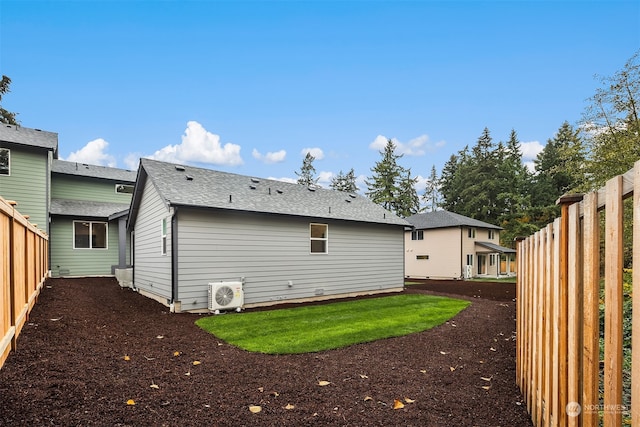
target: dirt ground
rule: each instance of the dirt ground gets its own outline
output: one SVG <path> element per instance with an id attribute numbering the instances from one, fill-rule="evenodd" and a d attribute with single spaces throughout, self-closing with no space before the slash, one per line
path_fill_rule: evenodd
<path id="1" fill-rule="evenodd" d="M 10 426 L 352 426 L 531 426 L 530 420 L 515 381 L 515 305 L 513 301 L 513 285 L 468 283 L 453 281 L 427 283 L 409 286 L 406 292 L 442 292 L 473 301 L 470 306 L 448 322 L 429 331 L 341 349 L 310 354 L 278 356 L 249 353 L 229 345 L 194 325 L 200 314 L 170 314 L 167 308 L 128 289 L 120 288 L 114 278 L 49 279 L 18 341 L 18 346 L 0 370 L 0 426 Z M 262 407 L 258 414 L 251 411 L 250 406 Z M 394 410 L 396 400 L 405 406 Z"/>

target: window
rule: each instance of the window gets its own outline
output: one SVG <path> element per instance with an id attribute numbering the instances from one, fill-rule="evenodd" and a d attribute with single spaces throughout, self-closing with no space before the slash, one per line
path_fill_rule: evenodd
<path id="1" fill-rule="evenodd" d="M 310 226 L 310 253 L 328 253 L 328 224 L 319 224 L 311 223 Z"/>
<path id="2" fill-rule="evenodd" d="M 414 240 L 422 240 L 424 239 L 423 230 L 414 230 L 413 232 L 412 230 L 411 239 Z"/>
<path id="3" fill-rule="evenodd" d="M 120 193 L 131 194 L 133 193 L 134 187 L 133 185 L 125 184 L 115 184 L 115 189 L 116 193 Z"/>
<path id="4" fill-rule="evenodd" d="M 417 255 L 416 258 L 418 260 L 427 260 L 429 259 L 429 255 Z"/>
<path id="5" fill-rule="evenodd" d="M 107 249 L 107 222 L 74 221 L 74 249 Z"/>
<path id="6" fill-rule="evenodd" d="M 489 264 L 490 266 L 494 266 L 496 263 L 496 254 L 490 254 L 489 260 Z"/>
<path id="7" fill-rule="evenodd" d="M 495 237 L 495 231 L 493 230 L 488 230 L 488 238 L 489 240 L 493 240 Z"/>
<path id="8" fill-rule="evenodd" d="M 0 148 L 0 175 L 10 175 L 10 150 L 5 148 Z"/>
<path id="9" fill-rule="evenodd" d="M 466 259 L 466 265 L 473 265 L 473 254 L 467 254 Z"/>
<path id="10" fill-rule="evenodd" d="M 162 218 L 161 231 L 161 255 L 166 255 L 167 253 L 167 222 L 166 218 Z"/>
<path id="11" fill-rule="evenodd" d="M 475 228 L 469 228 L 468 231 L 468 237 L 471 238 L 475 238 L 476 232 Z"/>

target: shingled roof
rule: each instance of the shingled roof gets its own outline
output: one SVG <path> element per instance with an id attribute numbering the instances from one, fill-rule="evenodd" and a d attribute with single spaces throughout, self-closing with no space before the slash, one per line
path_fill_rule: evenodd
<path id="1" fill-rule="evenodd" d="M 79 200 L 51 199 L 50 214 L 55 215 L 81 217 L 87 217 L 104 218 L 109 217 L 117 213 L 125 211 L 129 208 L 128 204 Z"/>
<path id="2" fill-rule="evenodd" d="M 135 222 L 144 184 L 147 179 L 151 181 L 166 203 L 176 206 L 200 207 L 266 213 L 329 219 L 334 219 L 405 226 L 410 226 L 405 220 L 386 210 L 365 197 L 354 193 L 348 193 L 273 180 L 247 176 L 188 166 L 179 165 L 147 159 L 141 159 L 136 186 L 133 197 L 130 219 Z"/>
<path id="3" fill-rule="evenodd" d="M 57 156 L 58 144 L 58 134 L 53 132 L 44 131 L 37 129 L 26 128 L 18 125 L 0 124 L 0 142 L 5 142 L 32 147 L 42 148 L 53 151 L 54 157 L 55 159 Z"/>
<path id="4" fill-rule="evenodd" d="M 93 165 L 82 163 L 59 160 L 54 160 L 52 164 L 52 173 L 80 176 L 113 180 L 133 184 L 136 179 L 137 172 L 128 170 L 110 167 Z"/>
<path id="5" fill-rule="evenodd" d="M 459 227 L 463 226 L 490 229 L 501 230 L 504 228 L 458 214 L 443 210 L 438 211 L 416 214 L 405 219 L 416 229 L 431 229 L 444 228 Z"/>

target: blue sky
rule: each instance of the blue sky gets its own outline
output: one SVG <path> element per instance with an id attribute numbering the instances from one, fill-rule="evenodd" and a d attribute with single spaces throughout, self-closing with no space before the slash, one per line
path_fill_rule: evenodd
<path id="1" fill-rule="evenodd" d="M 486 126 L 495 142 L 506 141 L 512 128 L 517 131 L 526 160 L 530 160 L 565 121 L 575 125 L 600 83 L 594 75 L 611 76 L 640 48 L 640 1 L 252 1 L 60 1 L 0 0 L 0 72 L 12 78 L 11 92 L 3 98 L 3 107 L 17 113 L 22 126 L 58 132 L 61 159 L 135 169 L 141 156 L 266 178 L 295 179 L 306 151 L 311 150 L 321 185 L 327 186 L 332 175 L 354 168 L 362 191 L 387 137 L 398 144 L 399 163 L 424 179 L 435 165 L 439 174 L 446 160 L 466 145 L 473 146 Z"/>

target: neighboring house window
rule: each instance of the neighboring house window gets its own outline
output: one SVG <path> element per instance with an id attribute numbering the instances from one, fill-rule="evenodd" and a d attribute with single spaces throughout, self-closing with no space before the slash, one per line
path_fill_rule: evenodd
<path id="1" fill-rule="evenodd" d="M 107 249 L 107 222 L 78 221 L 74 221 L 74 249 Z"/>
<path id="2" fill-rule="evenodd" d="M 467 254 L 466 258 L 467 258 L 466 266 L 467 265 L 473 265 L 473 254 Z"/>
<path id="3" fill-rule="evenodd" d="M 116 193 L 121 193 L 132 194 L 134 189 L 134 185 L 124 184 L 115 184 L 115 189 Z"/>
<path id="4" fill-rule="evenodd" d="M 488 230 L 488 238 L 489 240 L 493 240 L 495 236 L 494 231 L 495 230 Z"/>
<path id="5" fill-rule="evenodd" d="M 418 260 L 427 260 L 429 259 L 429 255 L 417 255 L 416 258 Z"/>
<path id="6" fill-rule="evenodd" d="M 411 239 L 414 240 L 422 240 L 424 239 L 423 230 L 414 230 L 413 232 L 412 230 Z"/>
<path id="7" fill-rule="evenodd" d="M 496 263 L 496 254 L 490 254 L 489 260 L 489 264 L 490 266 L 494 266 Z"/>
<path id="8" fill-rule="evenodd" d="M 162 218 L 161 231 L 161 254 L 166 256 L 167 252 L 167 222 L 166 218 Z"/>
<path id="9" fill-rule="evenodd" d="M 475 228 L 469 228 L 468 231 L 468 237 L 471 238 L 475 238 L 476 232 Z"/>
<path id="10" fill-rule="evenodd" d="M 10 175 L 10 150 L 5 148 L 0 148 L 0 175 Z"/>
<path id="11" fill-rule="evenodd" d="M 311 223 L 310 226 L 310 249 L 311 253 L 328 253 L 328 224 L 319 224 Z"/>

